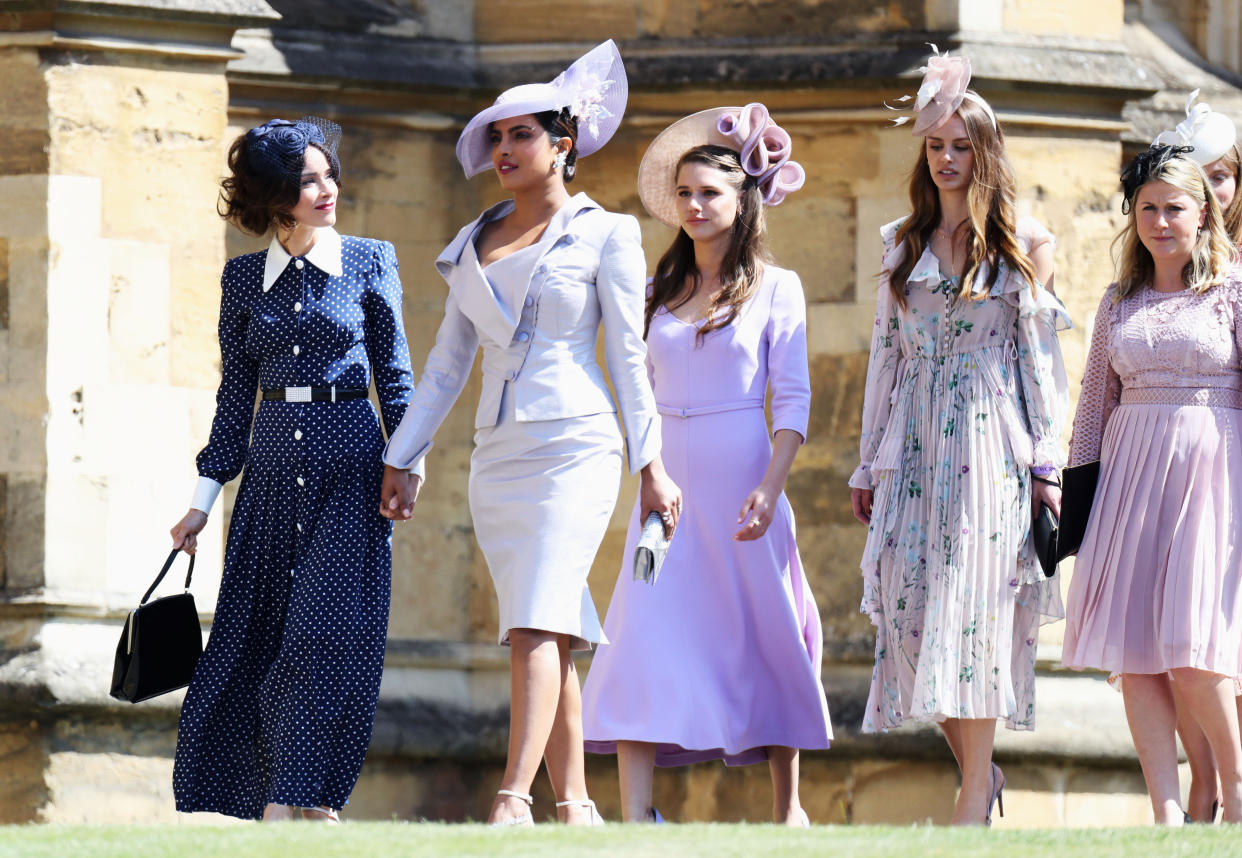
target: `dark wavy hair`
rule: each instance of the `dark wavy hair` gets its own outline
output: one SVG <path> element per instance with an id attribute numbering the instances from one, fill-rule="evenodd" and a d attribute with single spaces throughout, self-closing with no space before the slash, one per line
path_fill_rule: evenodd
<path id="1" fill-rule="evenodd" d="M 682 155 L 677 164 L 674 176 L 678 175 L 683 166 L 691 163 L 704 164 L 721 172 L 727 183 L 738 191 L 738 211 L 720 267 L 721 291 L 708 309 L 707 321 L 700 327 L 695 341 L 700 344 L 708 333 L 731 324 L 742 306 L 754 293 L 761 281 L 763 263 L 771 260 L 765 242 L 766 231 L 762 195 L 755 179 L 743 170 L 737 152 L 724 146 L 707 144 L 694 147 Z M 644 339 L 657 309 L 662 305 L 671 312 L 691 299 L 701 284 L 701 276 L 695 261 L 693 240 L 680 227 L 677 236 L 657 264 L 645 310 Z"/>
<path id="2" fill-rule="evenodd" d="M 291 230 L 296 224 L 290 213 L 297 203 L 301 190 L 301 169 L 294 171 L 264 168 L 256 165 L 256 159 L 251 157 L 250 149 L 254 138 L 249 134 L 243 134 L 234 141 L 228 153 L 229 175 L 222 180 L 217 212 L 244 232 L 258 236 L 265 235 L 273 226 Z M 340 162 L 328 148 L 313 140 L 306 145 L 321 150 L 329 164 L 329 175 L 340 189 Z"/>

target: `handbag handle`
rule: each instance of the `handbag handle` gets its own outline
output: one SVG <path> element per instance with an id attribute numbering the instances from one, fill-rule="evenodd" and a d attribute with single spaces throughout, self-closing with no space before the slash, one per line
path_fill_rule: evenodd
<path id="1" fill-rule="evenodd" d="M 140 602 L 140 606 L 146 603 L 172 566 L 178 554 L 181 553 L 181 549 L 175 548 L 171 552 L 155 580 L 143 596 Z M 185 582 L 185 590 L 189 591 L 195 560 L 195 556 L 190 554 L 189 566 Z"/>

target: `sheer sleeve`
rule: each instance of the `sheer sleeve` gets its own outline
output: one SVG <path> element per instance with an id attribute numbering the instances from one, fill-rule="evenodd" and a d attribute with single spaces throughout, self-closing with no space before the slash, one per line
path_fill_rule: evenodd
<path id="1" fill-rule="evenodd" d="M 1032 465 L 1056 468 L 1064 464 L 1064 454 L 1059 441 L 1068 412 L 1069 401 L 1067 377 L 1057 332 L 1071 327 L 1069 316 L 1059 299 L 1040 284 L 1033 289 L 1023 288 L 1020 294 L 1016 327 L 1016 340 L 1019 376 L 1032 448 Z"/>
<path id="2" fill-rule="evenodd" d="M 870 490 L 874 487 L 871 466 L 884 435 L 892 405 L 892 400 L 899 378 L 902 361 L 899 332 L 900 324 L 897 307 L 892 298 L 888 277 L 881 276 L 877 293 L 877 307 L 873 327 L 865 387 L 860 439 L 860 463 L 849 480 L 850 487 Z M 885 260 L 890 256 L 895 226 L 892 230 L 887 227 L 882 232 L 885 245 Z"/>
<path id="3" fill-rule="evenodd" d="M 1074 466 L 1099 460 L 1103 433 L 1110 415 L 1119 403 L 1121 392 L 1121 379 L 1113 369 L 1109 356 L 1109 341 L 1116 308 L 1114 301 L 1115 287 L 1110 287 L 1102 299 L 1095 317 L 1087 360 L 1073 425 L 1069 465 Z"/>

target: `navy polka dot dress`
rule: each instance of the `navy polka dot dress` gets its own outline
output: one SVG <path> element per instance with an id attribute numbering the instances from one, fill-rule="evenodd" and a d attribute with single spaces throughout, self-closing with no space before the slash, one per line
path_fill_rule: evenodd
<path id="1" fill-rule="evenodd" d="M 412 391 L 412 376 L 401 311 L 402 292 L 393 245 L 386 242 L 342 236 L 341 276 L 330 276 L 303 258 L 292 259 L 267 292 L 262 288 L 267 251 L 233 258 L 224 268 L 219 329 L 223 372 L 210 439 L 197 460 L 200 475 L 225 483 L 244 470 L 229 529 L 221 587 L 211 634 L 181 710 L 173 783 L 178 811 L 211 811 L 242 818 L 260 819 L 266 804 L 343 808 L 357 779 L 370 740 L 383 666 L 391 583 L 391 522 L 378 514 L 384 443 L 375 409 L 369 400 L 303 403 L 264 400 L 255 414 L 256 390 L 292 386 L 369 387 L 373 371 L 384 423 L 390 433 L 399 424 Z"/>

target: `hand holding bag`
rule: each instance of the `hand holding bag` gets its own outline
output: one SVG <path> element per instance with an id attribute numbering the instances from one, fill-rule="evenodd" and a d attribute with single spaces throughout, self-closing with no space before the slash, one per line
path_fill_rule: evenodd
<path id="1" fill-rule="evenodd" d="M 1099 471 L 1099 460 L 1062 470 L 1061 481 L 1061 515 L 1059 520 L 1047 507 L 1041 506 L 1031 527 L 1036 555 L 1046 577 L 1053 577 L 1059 562 L 1077 553 L 1083 540 L 1094 498 Z"/>
<path id="2" fill-rule="evenodd" d="M 633 565 L 633 581 L 643 580 L 654 586 L 671 541 L 661 516 L 658 512 L 652 511 L 648 516 L 643 526 L 635 551 Z"/>
<path id="3" fill-rule="evenodd" d="M 142 598 L 138 607 L 129 614 L 117 646 L 110 694 L 115 698 L 137 703 L 189 685 L 202 648 L 202 634 L 193 597 L 189 591 L 195 559 L 191 554 L 183 593 L 147 602 L 170 569 L 181 549 L 173 549 L 155 580 Z"/>

